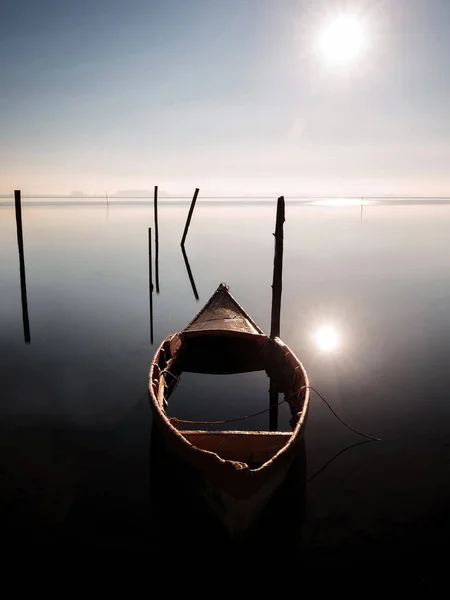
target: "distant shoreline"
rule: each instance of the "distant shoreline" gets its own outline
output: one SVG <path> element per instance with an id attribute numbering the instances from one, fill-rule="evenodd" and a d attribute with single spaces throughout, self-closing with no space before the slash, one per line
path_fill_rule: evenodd
<path id="1" fill-rule="evenodd" d="M 340 197 L 334 196 L 285 196 L 286 202 L 292 205 L 298 205 L 335 208 L 346 208 L 365 205 L 417 206 L 440 205 L 450 205 L 450 197 L 372 197 L 344 196 Z M 77 198 L 65 196 L 22 196 L 22 206 L 42 207 L 57 206 L 61 207 L 72 206 L 76 207 L 89 206 L 107 206 L 106 199 L 102 196 L 81 197 Z M 240 196 L 223 196 L 221 197 L 205 197 L 198 200 L 197 204 L 222 206 L 229 205 L 247 206 L 252 205 L 269 205 L 277 201 L 275 196 L 244 197 Z M 153 197 L 129 197 L 119 198 L 109 198 L 108 206 L 153 206 Z M 191 202 L 191 197 L 173 196 L 159 199 L 159 206 L 170 206 L 185 205 Z M 14 207 L 14 199 L 9 196 L 0 196 L 0 207 Z"/>

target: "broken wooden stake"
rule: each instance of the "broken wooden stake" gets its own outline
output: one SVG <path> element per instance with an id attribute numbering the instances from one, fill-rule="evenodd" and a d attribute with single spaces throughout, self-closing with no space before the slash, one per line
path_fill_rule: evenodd
<path id="1" fill-rule="evenodd" d="M 282 292 L 282 276 L 283 254 L 283 227 L 285 219 L 285 203 L 284 196 L 278 197 L 277 207 L 275 233 L 274 266 L 273 271 L 272 294 L 271 325 L 270 338 L 280 337 L 281 298 Z M 275 432 L 278 428 L 278 402 L 279 394 L 276 380 L 271 379 L 269 393 L 269 429 Z"/>
<path id="2" fill-rule="evenodd" d="M 159 285 L 159 240 L 158 217 L 158 186 L 154 186 L 154 210 L 155 232 L 155 277 L 156 291 L 159 295 L 160 290 Z"/>
<path id="3" fill-rule="evenodd" d="M 187 235 L 191 220 L 193 212 L 196 202 L 199 191 L 199 188 L 196 188 L 194 194 L 190 207 L 182 238 L 181 242 L 181 246 L 184 246 L 186 237 Z"/>
<path id="4" fill-rule="evenodd" d="M 282 277 L 283 255 L 283 226 L 285 219 L 285 203 L 284 196 L 278 197 L 276 218 L 275 237 L 274 266 L 273 272 L 272 295 L 271 325 L 270 338 L 280 337 L 281 296 L 282 292 Z"/>

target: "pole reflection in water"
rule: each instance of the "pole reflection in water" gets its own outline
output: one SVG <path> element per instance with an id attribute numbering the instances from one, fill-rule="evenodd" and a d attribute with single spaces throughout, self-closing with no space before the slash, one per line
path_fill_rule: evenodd
<path id="1" fill-rule="evenodd" d="M 148 236 L 149 258 L 149 293 L 150 315 L 150 339 L 152 345 L 153 343 L 153 293 L 152 270 L 152 254 L 151 231 L 151 227 L 148 230 Z"/>
<path id="2" fill-rule="evenodd" d="M 31 341 L 29 321 L 27 298 L 26 280 L 23 241 L 21 205 L 21 190 L 15 190 L 15 208 L 17 231 L 17 235 L 19 255 L 20 282 L 21 286 L 21 298 L 22 306 L 23 326 L 25 343 L 29 344 Z"/>
<path id="3" fill-rule="evenodd" d="M 186 268 L 188 275 L 192 288 L 194 296 L 197 301 L 199 300 L 199 296 L 197 290 L 192 272 L 190 266 L 188 258 L 184 246 L 181 246 L 181 249 L 183 256 Z"/>

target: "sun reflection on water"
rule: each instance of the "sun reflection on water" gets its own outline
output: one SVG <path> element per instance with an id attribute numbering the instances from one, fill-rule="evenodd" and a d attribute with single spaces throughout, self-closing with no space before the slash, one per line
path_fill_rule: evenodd
<path id="1" fill-rule="evenodd" d="M 336 328 L 330 325 L 325 325 L 318 328 L 314 333 L 314 337 L 317 347 L 321 350 L 325 352 L 330 352 L 338 348 L 340 344 L 340 336 Z"/>
<path id="2" fill-rule="evenodd" d="M 317 206 L 336 207 L 345 207 L 360 206 L 365 205 L 374 204 L 374 202 L 370 200 L 366 200 L 362 198 L 323 198 L 315 200 L 310 203 Z"/>

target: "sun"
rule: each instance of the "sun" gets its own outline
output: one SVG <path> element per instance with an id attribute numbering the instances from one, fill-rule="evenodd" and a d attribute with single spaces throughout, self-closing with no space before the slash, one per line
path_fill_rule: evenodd
<path id="1" fill-rule="evenodd" d="M 339 66 L 348 66 L 357 62 L 361 57 L 364 51 L 366 43 L 366 34 L 364 26 L 361 20 L 355 15 L 339 15 L 328 22 L 319 36 L 319 50 L 322 57 L 328 64 Z"/>

